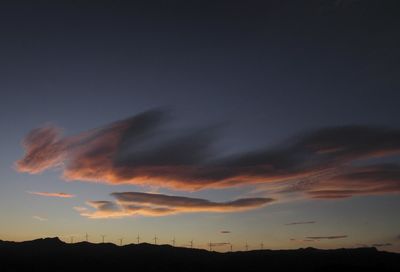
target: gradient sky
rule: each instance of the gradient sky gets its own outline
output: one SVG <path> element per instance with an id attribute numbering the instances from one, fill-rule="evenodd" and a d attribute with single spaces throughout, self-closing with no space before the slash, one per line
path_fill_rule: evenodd
<path id="1" fill-rule="evenodd" d="M 384 250 L 400 252 L 400 165 L 400 91 L 400 22 L 398 1 L 358 0 L 183 1 L 107 1 L 1 1 L 0 8 L 0 217 L 0 239 L 17 241 L 56 235 L 68 242 L 71 236 L 81 241 L 88 232 L 90 241 L 99 242 L 103 233 L 111 243 L 124 236 L 124 243 L 135 242 L 139 232 L 142 240 L 150 243 L 156 233 L 160 243 L 170 243 L 175 235 L 178 245 L 188 245 L 193 238 L 195 246 L 207 248 L 207 243 L 231 242 L 237 251 L 249 243 L 249 249 L 263 247 L 273 249 L 307 247 L 329 248 L 374 245 Z M 215 246 L 215 250 L 229 250 L 228 246 Z"/>

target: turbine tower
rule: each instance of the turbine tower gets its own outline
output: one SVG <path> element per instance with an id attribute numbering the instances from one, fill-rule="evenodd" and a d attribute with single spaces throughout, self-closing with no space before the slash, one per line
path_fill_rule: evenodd
<path id="1" fill-rule="evenodd" d="M 190 247 L 193 248 L 193 240 L 191 240 L 190 243 Z"/>
<path id="2" fill-rule="evenodd" d="M 136 238 L 137 238 L 137 244 L 141 243 L 140 242 L 140 238 L 139 233 Z"/>
<path id="3" fill-rule="evenodd" d="M 102 243 L 106 242 L 105 241 L 105 236 L 107 235 L 101 235 L 102 239 Z"/>
<path id="4" fill-rule="evenodd" d="M 209 245 L 209 251 L 212 251 L 212 243 L 211 242 L 207 245 Z"/>
<path id="5" fill-rule="evenodd" d="M 176 239 L 175 241 L 175 237 L 174 235 L 172 242 L 172 243 L 175 248 Z"/>
<path id="6" fill-rule="evenodd" d="M 261 250 L 265 249 L 264 248 L 264 245 L 262 241 L 260 245 Z"/>
<path id="7" fill-rule="evenodd" d="M 154 244 L 157 245 L 157 239 L 158 239 L 156 235 L 155 234 L 154 240 Z"/>
<path id="8" fill-rule="evenodd" d="M 230 242 L 230 250 L 232 253 L 233 249 L 233 246 Z"/>
<path id="9" fill-rule="evenodd" d="M 247 252 L 249 248 L 247 241 L 246 242 L 245 246 L 246 250 Z"/>
<path id="10" fill-rule="evenodd" d="M 71 236 L 70 239 L 70 240 L 71 245 L 74 241 L 74 236 Z"/>
<path id="11" fill-rule="evenodd" d="M 85 237 L 86 242 L 88 242 L 88 232 L 87 234 L 86 232 Z"/>
<path id="12" fill-rule="evenodd" d="M 119 239 L 120 243 L 120 246 L 122 246 L 123 240 L 123 238 L 121 238 Z"/>

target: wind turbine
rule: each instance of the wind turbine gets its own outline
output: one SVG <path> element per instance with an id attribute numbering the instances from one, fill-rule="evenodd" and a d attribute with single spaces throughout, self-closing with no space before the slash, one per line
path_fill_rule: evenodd
<path id="1" fill-rule="evenodd" d="M 193 248 L 193 240 L 191 240 L 190 243 L 190 247 Z"/>
<path id="2" fill-rule="evenodd" d="M 230 242 L 230 250 L 232 253 L 233 249 L 233 246 Z"/>
<path id="3" fill-rule="evenodd" d="M 212 243 L 210 241 L 209 246 L 209 251 L 212 251 Z"/>
<path id="4" fill-rule="evenodd" d="M 86 232 L 85 237 L 86 242 L 88 242 L 88 232 L 87 234 Z"/>
<path id="5" fill-rule="evenodd" d="M 154 240 L 154 244 L 157 245 L 157 239 L 158 239 L 156 235 L 155 234 Z"/>
<path id="6" fill-rule="evenodd" d="M 247 241 L 246 242 L 245 246 L 246 250 L 247 252 L 249 248 Z"/>
<path id="7" fill-rule="evenodd" d="M 140 242 L 140 238 L 139 233 L 136 238 L 137 238 L 137 244 L 141 243 Z"/>
<path id="8" fill-rule="evenodd" d="M 261 250 L 265 249 L 264 248 L 264 245 L 262 241 L 260 245 Z"/>
<path id="9" fill-rule="evenodd" d="M 102 243 L 106 242 L 105 241 L 105 236 L 107 235 L 101 235 L 102 239 Z"/>
<path id="10" fill-rule="evenodd" d="M 175 248 L 176 239 L 175 241 L 175 237 L 174 235 L 172 242 L 172 243 Z"/>
<path id="11" fill-rule="evenodd" d="M 123 238 L 121 238 L 119 239 L 120 243 L 120 246 L 122 246 Z"/>

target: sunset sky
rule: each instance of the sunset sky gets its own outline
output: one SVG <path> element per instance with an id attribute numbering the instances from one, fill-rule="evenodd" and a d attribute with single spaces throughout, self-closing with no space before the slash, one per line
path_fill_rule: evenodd
<path id="1" fill-rule="evenodd" d="M 328 248 L 374 246 L 382 250 L 400 252 L 400 20 L 397 1 L 360 0 L 182 1 L 92 1 L 1 1 L 0 3 L 0 240 L 20 241 L 55 235 L 66 241 L 82 241 L 88 232 L 90 242 L 101 242 L 101 234 L 109 242 L 135 243 L 138 233 L 142 242 L 152 242 L 156 234 L 160 243 L 171 243 L 175 236 L 177 246 L 187 246 L 192 239 L 195 247 L 204 248 L 211 242 L 215 250 L 227 251 L 231 242 L 234 250 L 257 249 L 264 243 L 264 248 L 279 249 L 306 247 Z"/>

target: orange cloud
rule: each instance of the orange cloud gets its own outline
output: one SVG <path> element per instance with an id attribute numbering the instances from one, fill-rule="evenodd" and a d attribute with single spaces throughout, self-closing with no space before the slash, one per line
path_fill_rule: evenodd
<path id="1" fill-rule="evenodd" d="M 274 201 L 270 198 L 247 198 L 226 202 L 212 202 L 204 199 L 156 194 L 133 192 L 122 192 L 120 193 L 112 193 L 111 195 L 116 198 L 116 202 L 110 201 L 91 201 L 87 202 L 88 206 L 95 209 L 94 210 L 84 207 L 74 207 L 82 216 L 94 219 L 101 218 L 120 218 L 138 215 L 147 216 L 162 216 L 183 213 L 208 212 L 235 212 L 249 210 L 259 208 Z"/>
<path id="2" fill-rule="evenodd" d="M 57 192 L 27 192 L 34 195 L 36 195 L 50 197 L 67 198 L 72 198 L 76 196 L 74 195 L 65 193 Z"/>
<path id="3" fill-rule="evenodd" d="M 261 148 L 256 151 L 229 156 L 215 153 L 215 129 L 201 129 L 185 132 L 168 129 L 165 114 L 160 111 L 149 111 L 124 120 L 118 121 L 104 127 L 92 130 L 70 137 L 60 137 L 60 128 L 46 127 L 33 130 L 24 140 L 25 156 L 15 163 L 18 171 L 36 174 L 52 167 L 61 167 L 65 179 L 113 184 L 128 184 L 169 188 L 186 191 L 205 189 L 226 188 L 235 186 L 272 184 L 285 185 L 278 193 L 299 193 L 311 198 L 327 199 L 349 197 L 356 195 L 370 195 L 392 193 L 399 193 L 400 183 L 399 166 L 385 167 L 380 166 L 354 167 L 355 163 L 360 164 L 366 159 L 379 158 L 400 154 L 400 130 L 376 127 L 350 126 L 320 129 L 298 137 L 297 140 L 275 149 Z"/>

